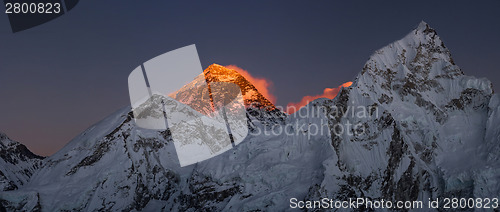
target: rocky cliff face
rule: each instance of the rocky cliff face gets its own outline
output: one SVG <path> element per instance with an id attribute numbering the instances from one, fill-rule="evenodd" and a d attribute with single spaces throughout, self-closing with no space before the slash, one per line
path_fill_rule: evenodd
<path id="1" fill-rule="evenodd" d="M 335 99 L 319 99 L 306 106 L 294 115 L 284 116 L 281 112 L 264 108 L 247 108 L 251 132 L 243 142 L 225 153 L 191 166 L 180 168 L 169 131 L 144 130 L 136 127 L 129 108 L 124 108 L 88 129 L 55 154 L 45 159 L 42 166 L 25 185 L 14 191 L 0 193 L 0 203 L 4 209 L 33 211 L 81 210 L 92 211 L 105 210 L 204 211 L 215 210 L 238 211 L 272 211 L 289 209 L 290 198 L 301 200 L 316 200 L 326 197 L 339 200 L 358 197 L 381 198 L 388 200 L 424 200 L 428 198 L 456 196 L 461 197 L 494 197 L 500 193 L 500 166 L 498 162 L 500 149 L 500 98 L 493 93 L 490 81 L 466 76 L 453 61 L 449 52 L 434 30 L 424 22 L 404 38 L 377 51 L 370 59 L 351 87 L 343 89 Z M 243 94 L 255 92 L 246 102 L 247 106 L 254 101 L 266 106 L 270 104 L 252 85 L 238 74 L 221 66 L 212 65 L 203 73 L 209 81 L 235 81 L 242 89 Z"/>

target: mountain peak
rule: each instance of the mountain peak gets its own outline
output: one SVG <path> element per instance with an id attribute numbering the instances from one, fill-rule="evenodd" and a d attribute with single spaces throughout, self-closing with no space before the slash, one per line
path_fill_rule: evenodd
<path id="1" fill-rule="evenodd" d="M 0 131 L 0 192 L 10 190 L 14 190 L 27 183 L 29 179 L 40 166 L 44 157 L 38 156 L 33 153 L 24 145 L 18 142 L 12 140 L 4 133 Z M 0 205 L 0 209 L 2 209 L 1 204 Z"/>
<path id="2" fill-rule="evenodd" d="M 435 75 L 446 74 L 444 73 L 426 73 L 434 70 L 440 72 L 446 72 L 450 71 L 454 74 L 462 74 L 460 69 L 455 64 L 449 51 L 439 37 L 436 31 L 425 22 L 421 21 L 418 26 L 403 38 L 383 48 L 378 50 L 371 56 L 369 61 L 365 65 L 364 71 L 361 74 L 365 73 L 367 69 L 378 70 L 386 70 L 390 69 L 400 74 L 406 75 L 407 72 L 425 72 L 425 75 Z M 442 66 L 442 68 L 430 68 L 434 64 Z M 443 62 L 442 64 L 436 64 L 437 60 Z"/>
<path id="3" fill-rule="evenodd" d="M 13 142 L 12 141 L 5 133 L 4 133 L 0 131 L 0 145 L 8 145 Z"/>
<path id="4" fill-rule="evenodd" d="M 400 40 L 395 42 L 402 42 L 402 43 L 411 47 L 425 44 L 429 44 L 439 46 L 443 46 L 441 47 L 446 48 L 437 34 L 436 30 L 432 28 L 429 24 L 423 21 L 421 21 L 416 28 L 415 28 L 403 38 Z"/>
<path id="5" fill-rule="evenodd" d="M 266 98 L 262 93 L 258 91 L 256 87 L 247 79 L 242 75 L 235 70 L 226 67 L 221 65 L 213 64 L 208 67 L 203 72 L 208 83 L 213 82 L 231 82 L 236 84 L 240 87 L 246 107 L 251 107 L 265 108 L 269 110 L 274 110 L 276 108 L 273 103 Z"/>
<path id="6" fill-rule="evenodd" d="M 418 31 L 423 31 L 431 27 L 426 23 L 426 22 L 422 20 L 419 24 L 416 29 Z"/>
<path id="7" fill-rule="evenodd" d="M 393 103 L 398 99 L 401 101 L 410 98 L 417 98 L 420 105 L 424 102 L 437 108 L 440 106 L 448 104 L 451 98 L 459 98 L 462 91 L 469 88 L 478 90 L 487 94 L 491 93 L 491 83 L 487 80 L 473 78 L 465 76 L 461 69 L 454 62 L 450 52 L 438 36 L 435 30 L 430 27 L 426 22 L 422 21 L 417 28 L 413 30 L 405 37 L 375 52 L 366 63 L 362 71 L 356 80 L 356 86 L 368 95 L 372 96 L 376 101 L 382 104 L 389 104 Z"/>
<path id="8" fill-rule="evenodd" d="M 0 139 L 5 138 L 8 136 L 4 133 L 0 131 Z"/>
<path id="9" fill-rule="evenodd" d="M 235 70 L 227 68 L 224 66 L 214 63 L 210 65 L 204 70 L 205 75 L 211 71 L 223 71 L 227 73 L 225 74 L 238 74 Z"/>

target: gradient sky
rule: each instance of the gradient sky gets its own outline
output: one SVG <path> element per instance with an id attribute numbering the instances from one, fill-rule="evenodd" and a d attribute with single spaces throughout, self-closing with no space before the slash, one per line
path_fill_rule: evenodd
<path id="1" fill-rule="evenodd" d="M 175 3 L 164 1 L 99 1 L 82 0 L 74 9 L 67 14 L 50 22 L 31 29 L 14 34 L 10 30 L 7 17 L 4 13 L 0 13 L 0 112 L 0 130 L 25 145 L 37 154 L 48 155 L 52 154 L 89 126 L 120 108 L 129 105 L 127 79 L 130 72 L 141 63 L 163 53 L 191 44 L 196 44 L 204 68 L 213 63 L 224 65 L 234 64 L 246 70 L 255 76 L 266 78 L 274 83 L 272 92 L 277 98 L 277 104 L 285 106 L 290 102 L 298 102 L 303 96 L 321 94 L 324 88 L 336 87 L 347 81 L 353 80 L 371 54 L 376 50 L 406 35 L 423 20 L 434 28 L 451 51 L 455 61 L 466 74 L 490 79 L 495 85 L 496 90 L 500 89 L 500 74 L 498 65 L 500 57 L 500 1 L 484 1 L 480 2 L 464 1 L 356 1 L 331 2 L 321 1 L 288 1 L 268 3 L 258 1 L 209 3 L 208 1 Z"/>

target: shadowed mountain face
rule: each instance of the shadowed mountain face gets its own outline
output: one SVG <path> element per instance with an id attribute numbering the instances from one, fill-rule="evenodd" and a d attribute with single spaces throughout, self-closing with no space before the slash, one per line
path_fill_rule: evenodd
<path id="1" fill-rule="evenodd" d="M 33 211 L 81 210 L 92 211 L 104 210 L 185 211 L 209 210 L 244 211 L 268 210 L 277 211 L 289 209 L 290 198 L 301 200 L 318 200 L 324 197 L 340 200 L 356 197 L 391 200 L 422 200 L 426 202 L 428 198 L 457 197 L 496 197 L 500 192 L 500 163 L 500 98 L 492 92 L 489 80 L 466 76 L 454 62 L 448 50 L 432 28 L 423 22 L 405 37 L 375 52 L 350 87 L 342 89 L 335 99 L 318 99 L 298 111 L 319 110 L 323 112 L 320 116 L 285 116 L 279 111 L 265 109 L 274 106 L 236 71 L 212 64 L 203 75 L 173 94 L 180 101 L 191 101 L 188 90 L 204 80 L 211 82 L 234 82 L 241 88 L 245 101 L 251 132 L 243 142 L 223 154 L 187 167 L 180 168 L 170 132 L 139 129 L 134 123 L 129 107 L 116 112 L 85 131 L 54 155 L 47 158 L 29 181 L 14 191 L 0 192 L 0 209 Z M 324 126 L 325 133 L 311 134 L 310 125 Z M 363 129 L 339 131 L 339 126 L 361 125 Z M 264 133 L 281 127 L 288 133 Z M 360 107 L 369 108 L 364 115 L 354 110 Z M 249 107 L 256 101 L 261 107 Z"/>

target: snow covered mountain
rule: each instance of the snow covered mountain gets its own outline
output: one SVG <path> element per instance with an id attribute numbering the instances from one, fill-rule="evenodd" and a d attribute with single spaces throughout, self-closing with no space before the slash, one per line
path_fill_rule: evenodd
<path id="1" fill-rule="evenodd" d="M 1 194 L 3 207 L 9 210 L 37 210 L 41 208 L 48 211 L 59 210 L 139 210 L 158 207 L 174 208 L 179 210 L 204 208 L 215 209 L 227 204 L 228 199 L 241 191 L 237 176 L 227 176 L 228 182 L 221 181 L 218 177 L 213 180 L 211 176 L 196 169 L 197 165 L 180 168 L 170 131 L 157 131 L 141 129 L 135 125 L 129 106 L 119 111 L 88 129 L 55 154 L 45 160 L 43 165 L 26 188 L 32 188 Z M 232 82 L 240 86 L 247 107 L 250 129 L 283 122 L 286 117 L 284 113 L 278 110 L 244 78 L 234 70 L 213 64 L 204 73 L 209 82 Z M 174 94 L 178 100 L 191 99 L 187 91 L 202 79 L 196 78 L 193 82 L 184 87 L 178 92 Z M 229 151 L 218 157 L 220 161 L 231 160 L 227 157 L 234 157 L 234 151 Z M 256 147 L 245 147 L 254 151 L 260 148 L 260 137 Z M 208 206 L 204 202 L 214 202 Z M 49 189 L 55 185 L 59 188 Z M 52 198 L 44 199 L 45 195 Z M 241 164 L 241 161 L 233 161 Z M 165 207 L 165 202 L 169 202 Z"/>
<path id="2" fill-rule="evenodd" d="M 348 197 L 368 197 L 373 199 L 382 198 L 388 200 L 427 200 L 427 198 L 456 197 L 464 198 L 475 197 L 488 198 L 497 197 L 500 193 L 500 165 L 498 161 L 500 141 L 499 97 L 493 94 L 491 83 L 486 79 L 479 79 L 465 75 L 452 59 L 450 53 L 434 30 L 422 21 L 419 26 L 404 38 L 379 50 L 369 59 L 351 87 L 343 90 L 335 99 L 320 102 L 329 109 L 330 126 L 339 123 L 361 124 L 363 133 L 341 134 L 332 133 L 331 142 L 335 152 L 325 163 L 325 180 L 316 189 L 311 191 L 309 198 L 325 196 L 341 199 Z M 344 109 L 353 108 L 360 105 L 377 107 L 378 112 L 364 116 L 348 114 L 338 115 L 335 111 L 339 108 Z"/>
<path id="3" fill-rule="evenodd" d="M 172 97 L 178 101 L 191 105 L 196 105 L 200 106 L 207 105 L 202 102 L 210 102 L 203 99 L 192 97 L 195 96 L 199 97 L 199 93 L 195 93 L 202 91 L 194 90 L 193 92 L 193 88 L 199 89 L 204 87 L 199 85 L 202 83 L 227 82 L 233 83 L 239 86 L 242 94 L 245 106 L 248 112 L 248 115 L 253 117 L 257 121 L 269 126 L 275 124 L 282 123 L 286 117 L 285 113 L 279 110 L 264 96 L 251 83 L 235 70 L 216 64 L 212 64 L 199 76 L 195 78 L 192 82 L 184 86 L 176 92 L 170 95 Z M 194 99 L 198 99 L 199 103 L 186 103 Z M 212 95 L 219 96 L 223 96 L 213 93 Z M 198 109 L 198 111 L 203 111 L 203 109 Z M 253 123 L 248 123 L 252 126 L 253 126 Z"/>
<path id="4" fill-rule="evenodd" d="M 8 138 L 5 134 L 0 132 L 0 191 L 4 191 L 13 190 L 17 189 L 29 181 L 30 178 L 37 169 L 41 166 L 43 157 L 38 156 L 34 154 L 30 151 L 23 145 Z"/>
<path id="5" fill-rule="evenodd" d="M 493 93 L 489 80 L 466 76 L 453 61 L 448 50 L 432 28 L 424 22 L 402 39 L 379 50 L 371 57 L 351 87 L 342 89 L 335 99 L 318 99 L 288 117 L 280 112 L 247 81 L 235 71 L 216 65 L 211 66 L 204 72 L 207 80 L 236 82 L 240 87 L 246 103 L 251 132 L 243 142 L 232 149 L 213 158 L 187 167 L 180 167 L 169 131 L 144 130 L 135 126 L 129 107 L 116 112 L 83 132 L 57 153 L 45 159 L 29 181 L 16 190 L 0 193 L 0 209 L 31 211 L 97 211 L 101 210 L 152 211 L 274 211 L 290 210 L 290 198 L 301 200 L 318 200 L 324 197 L 340 200 L 359 197 L 382 198 L 389 200 L 425 200 L 438 197 L 499 197 L 500 187 L 500 97 Z M 262 105 L 270 107 L 252 107 L 252 105 Z"/>

